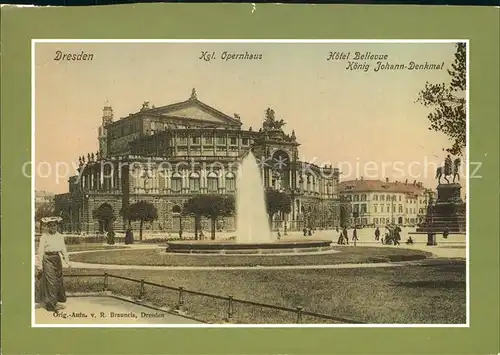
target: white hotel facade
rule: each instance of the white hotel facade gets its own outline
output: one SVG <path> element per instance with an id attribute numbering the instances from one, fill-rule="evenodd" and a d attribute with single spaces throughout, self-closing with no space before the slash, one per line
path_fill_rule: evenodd
<path id="1" fill-rule="evenodd" d="M 430 197 L 434 193 L 430 190 L 425 188 L 422 183 L 414 181 L 413 183 L 395 181 L 367 180 L 361 178 L 359 179 L 341 182 L 339 186 L 339 193 L 342 204 L 347 212 L 345 219 L 350 225 L 369 226 L 383 226 L 391 222 L 399 225 L 408 226 L 414 226 L 423 221 L 425 216 Z"/>

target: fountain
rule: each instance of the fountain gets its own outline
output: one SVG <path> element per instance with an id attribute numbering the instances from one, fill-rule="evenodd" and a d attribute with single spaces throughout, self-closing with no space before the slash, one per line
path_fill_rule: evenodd
<path id="1" fill-rule="evenodd" d="M 239 167 L 237 177 L 236 214 L 236 241 L 178 241 L 168 242 L 167 253 L 208 254 L 212 253 L 221 254 L 275 254 L 309 252 L 317 252 L 331 249 L 331 241 L 325 240 L 278 240 L 274 237 L 269 224 L 266 206 L 265 193 L 259 167 L 253 153 L 249 152 L 243 159 Z"/>
<path id="2" fill-rule="evenodd" d="M 268 216 L 266 212 L 266 207 L 265 196 L 261 176 L 257 162 L 253 153 L 249 153 L 243 160 L 239 167 L 237 177 L 237 197 L 236 201 L 237 223 L 236 243 L 270 243 L 276 240 L 272 235 L 268 220 Z"/>

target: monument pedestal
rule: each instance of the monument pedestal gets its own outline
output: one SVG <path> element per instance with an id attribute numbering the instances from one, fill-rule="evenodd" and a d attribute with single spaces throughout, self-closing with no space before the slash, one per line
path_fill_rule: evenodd
<path id="1" fill-rule="evenodd" d="M 461 199 L 460 195 L 461 185 L 454 183 L 452 184 L 439 184 L 437 187 L 437 192 L 438 194 L 436 203 L 432 207 L 432 215 L 430 223 L 431 224 L 433 233 L 442 233 L 447 226 L 449 232 L 454 233 L 465 233 L 466 229 L 466 210 L 464 201 Z M 427 222 L 417 228 L 417 232 L 429 232 L 429 221 L 425 221 Z"/>
<path id="2" fill-rule="evenodd" d="M 428 237 L 427 246 L 436 246 L 437 244 L 436 238 L 436 234 L 432 233 L 428 233 L 427 235 Z"/>
<path id="3" fill-rule="evenodd" d="M 433 221 L 434 231 L 441 232 L 447 227 L 448 227 L 449 232 L 454 232 L 456 233 L 465 232 L 466 228 L 465 213 L 465 204 L 460 196 L 461 185 L 453 183 L 455 184 L 441 184 L 437 186 L 438 197 L 435 205 L 433 209 Z"/>

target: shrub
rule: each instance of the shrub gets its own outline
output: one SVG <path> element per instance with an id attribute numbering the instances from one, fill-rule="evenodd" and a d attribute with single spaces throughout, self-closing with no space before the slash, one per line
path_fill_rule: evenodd
<path id="1" fill-rule="evenodd" d="M 113 231 L 109 231 L 107 234 L 107 244 L 110 245 L 114 245 L 115 243 L 115 232 Z"/>

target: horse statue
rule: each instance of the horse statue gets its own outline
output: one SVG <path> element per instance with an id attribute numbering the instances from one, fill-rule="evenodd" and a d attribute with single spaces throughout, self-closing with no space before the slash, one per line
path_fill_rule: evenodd
<path id="1" fill-rule="evenodd" d="M 435 178 L 438 179 L 439 184 L 441 184 L 441 177 L 445 177 L 444 178 L 449 185 L 450 181 L 448 179 L 449 176 L 453 178 L 453 182 L 454 184 L 457 177 L 460 181 L 460 177 L 459 173 L 461 162 L 460 158 L 456 158 L 452 164 L 451 157 L 448 155 L 446 159 L 445 158 L 445 162 L 444 166 L 440 167 L 437 168 Z"/>

